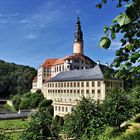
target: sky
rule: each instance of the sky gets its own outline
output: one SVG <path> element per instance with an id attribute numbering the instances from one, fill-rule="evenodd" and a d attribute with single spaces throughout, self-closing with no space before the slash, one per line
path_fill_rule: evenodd
<path id="1" fill-rule="evenodd" d="M 102 9 L 97 9 L 95 5 L 101 1 L 99 0 L 0 0 L 0 59 L 8 62 L 12 62 L 18 64 L 26 65 L 31 66 L 37 69 L 47 58 L 59 58 L 63 57 L 72 53 L 74 34 L 77 17 L 78 14 L 80 16 L 81 26 L 83 32 L 84 44 L 84 54 L 88 56 L 95 61 L 100 60 L 101 63 L 111 63 L 115 56 L 115 51 L 120 44 L 119 39 L 112 42 L 112 46 L 108 51 L 102 48 L 98 48 L 99 41 L 103 34 L 103 26 L 112 24 L 112 19 L 116 17 L 122 10 L 115 7 L 115 3 L 110 0 Z"/>

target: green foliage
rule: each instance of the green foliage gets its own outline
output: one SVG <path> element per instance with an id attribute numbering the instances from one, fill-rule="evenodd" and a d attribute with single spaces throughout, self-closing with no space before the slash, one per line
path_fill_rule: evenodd
<path id="1" fill-rule="evenodd" d="M 4 132 L 0 131 L 0 140 L 9 140 L 9 136 L 7 136 Z"/>
<path id="2" fill-rule="evenodd" d="M 31 88 L 32 84 L 32 80 L 36 74 L 36 70 L 35 69 L 28 66 L 18 65 L 17 65 L 13 63 L 8 63 L 1 60 L 0 61 L 0 88 L 1 86 L 0 91 L 0 97 L 9 97 L 10 95 L 14 95 L 18 93 L 23 93 L 28 92 Z"/>
<path id="3" fill-rule="evenodd" d="M 90 138 L 91 135 L 97 135 L 100 129 L 101 131 L 104 124 L 102 121 L 102 113 L 101 113 L 99 108 L 100 108 L 98 103 L 94 102 L 96 101 L 89 100 L 83 97 L 81 101 L 79 101 L 75 108 L 73 110 L 71 114 L 66 116 L 64 124 L 64 130 L 69 137 L 74 137 L 79 138 L 83 135 L 85 135 L 86 138 Z"/>
<path id="4" fill-rule="evenodd" d="M 102 48 L 108 49 L 111 43 L 110 39 L 107 37 L 102 37 L 100 42 L 99 47 L 104 47 Z"/>
<path id="5" fill-rule="evenodd" d="M 46 101 L 46 102 L 51 105 L 52 101 L 48 101 L 45 99 L 44 98 L 43 94 L 39 92 L 39 93 L 37 92 L 35 93 L 27 93 L 23 95 L 15 95 L 12 100 L 13 102 L 13 104 L 16 110 L 20 109 L 24 109 L 37 108 L 39 105 L 42 106 L 44 105 L 45 108 L 44 102 Z"/>
<path id="6" fill-rule="evenodd" d="M 30 105 L 33 109 L 34 108 L 38 107 L 40 102 L 44 99 L 43 93 L 36 93 L 38 92 L 34 93 L 30 96 Z"/>
<path id="7" fill-rule="evenodd" d="M 104 113 L 104 117 L 106 121 L 107 124 L 112 127 L 117 127 L 119 128 L 122 123 L 127 120 L 131 118 L 135 112 L 133 108 L 133 105 L 130 97 L 127 93 L 126 95 L 125 91 L 122 89 L 115 88 L 109 91 L 102 105 Z"/>
<path id="8" fill-rule="evenodd" d="M 113 19 L 113 24 L 110 26 L 105 26 L 104 29 L 104 33 L 106 37 L 106 39 L 110 42 L 111 38 L 113 41 L 116 37 L 116 35 L 121 33 L 122 34 L 122 38 L 120 39 L 121 45 L 122 46 L 118 46 L 118 50 L 116 52 L 116 57 L 111 65 L 117 68 L 119 68 L 117 73 L 116 76 L 116 77 L 120 76 L 123 80 L 124 79 L 130 80 L 128 79 L 134 80 L 136 75 L 139 76 L 140 70 L 140 64 L 139 66 L 140 58 L 140 18 L 139 20 L 140 14 L 140 1 L 138 0 L 132 0 L 134 1 L 128 0 L 118 0 L 117 8 L 118 7 L 125 7 L 125 8 L 124 12 L 119 14 L 118 16 Z M 100 45 L 98 46 L 105 48 L 105 49 L 109 48 L 111 43 L 110 43 L 107 43 L 107 41 L 103 41 L 103 37 L 104 38 L 103 36 L 100 41 Z M 102 8 L 103 4 L 107 3 L 107 0 L 102 0 L 97 6 L 98 8 Z M 136 68 L 135 64 L 136 62 L 138 66 Z"/>
<path id="9" fill-rule="evenodd" d="M 26 99 L 22 99 L 19 107 L 21 109 L 28 109 L 30 106 L 30 102 L 31 102 L 29 98 L 24 98 Z"/>
<path id="10" fill-rule="evenodd" d="M 39 108 L 46 107 L 52 104 L 53 101 L 51 100 L 47 100 L 46 99 L 42 100 L 39 104 Z"/>
<path id="11" fill-rule="evenodd" d="M 20 95 L 15 95 L 12 100 L 14 106 L 17 111 L 20 107 L 19 107 L 21 102 L 21 98 Z"/>
<path id="12" fill-rule="evenodd" d="M 53 128 L 52 122 L 52 118 L 53 118 L 49 111 L 45 111 L 41 112 L 38 112 L 33 116 L 31 120 L 28 124 L 25 131 L 22 133 L 21 138 L 23 140 L 48 140 L 48 138 L 54 139 L 58 139 L 58 133 L 54 127 Z"/>
<path id="13" fill-rule="evenodd" d="M 135 108 L 137 113 L 140 113 L 140 86 L 137 86 L 130 91 L 130 96 L 133 104 Z"/>
<path id="14" fill-rule="evenodd" d="M 53 120 L 52 124 L 54 125 L 52 126 L 56 126 L 54 127 L 60 131 L 63 129 L 64 121 L 63 117 L 61 117 L 57 115 L 56 115 L 54 119 Z"/>
<path id="15" fill-rule="evenodd" d="M 93 137 L 89 140 L 139 140 L 140 136 L 140 129 L 135 129 L 133 132 L 126 134 L 122 132 L 116 131 L 111 127 L 106 127 L 105 131 L 99 135 L 99 136 L 95 138 L 96 137 Z"/>

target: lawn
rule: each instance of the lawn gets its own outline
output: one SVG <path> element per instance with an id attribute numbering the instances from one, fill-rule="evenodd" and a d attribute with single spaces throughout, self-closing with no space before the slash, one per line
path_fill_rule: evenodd
<path id="1" fill-rule="evenodd" d="M 1 130 L 5 130 L 18 129 L 24 129 L 25 127 L 26 122 L 27 124 L 27 119 L 23 120 L 25 119 L 17 119 L 15 120 L 0 120 L 0 128 Z"/>

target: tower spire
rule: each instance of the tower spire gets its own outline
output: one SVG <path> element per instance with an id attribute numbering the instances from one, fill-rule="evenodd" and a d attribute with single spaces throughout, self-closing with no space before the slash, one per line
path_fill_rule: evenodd
<path id="1" fill-rule="evenodd" d="M 76 29 L 74 35 L 74 42 L 83 41 L 83 34 L 81 30 L 81 25 L 79 16 L 78 15 L 76 25 Z"/>
<path id="2" fill-rule="evenodd" d="M 73 53 L 78 53 L 83 54 L 83 34 L 81 28 L 81 24 L 79 16 L 78 15 L 76 25 L 76 29 L 74 35 L 74 40 Z"/>

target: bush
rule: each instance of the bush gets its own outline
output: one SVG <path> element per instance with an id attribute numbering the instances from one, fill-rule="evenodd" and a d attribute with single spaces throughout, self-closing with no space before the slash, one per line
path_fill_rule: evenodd
<path id="1" fill-rule="evenodd" d="M 130 97 L 127 93 L 126 95 L 125 91 L 122 89 L 115 88 L 111 90 L 107 95 L 104 101 L 102 106 L 104 111 L 104 116 L 107 124 L 112 127 L 116 127 L 120 128 L 120 125 L 125 121 L 129 119 L 134 115 L 135 111 L 134 111 L 132 102 Z"/>
<path id="2" fill-rule="evenodd" d="M 30 107 L 30 99 L 28 98 L 26 98 L 22 100 L 20 104 L 20 109 L 29 109 Z"/>
<path id="3" fill-rule="evenodd" d="M 39 108 L 46 107 L 52 104 L 52 102 L 54 101 L 50 100 L 43 99 L 39 104 Z"/>
<path id="4" fill-rule="evenodd" d="M 136 110 L 136 113 L 140 113 L 140 86 L 137 86 L 133 88 L 130 93 L 131 99 L 134 106 Z"/>
<path id="5" fill-rule="evenodd" d="M 14 106 L 16 110 L 18 110 L 21 102 L 21 97 L 18 95 L 17 95 L 13 97 L 12 101 Z"/>

